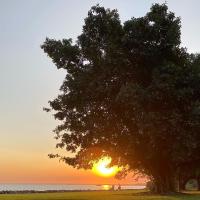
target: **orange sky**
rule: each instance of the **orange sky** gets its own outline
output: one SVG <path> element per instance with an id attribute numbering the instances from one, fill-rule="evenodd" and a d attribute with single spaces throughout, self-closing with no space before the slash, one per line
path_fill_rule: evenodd
<path id="1" fill-rule="evenodd" d="M 60 152 L 55 147 L 56 141 L 53 137 L 52 129 L 57 125 L 57 123 L 52 116 L 42 111 L 41 106 L 34 110 L 35 114 L 31 116 L 31 118 L 33 125 L 26 123 L 29 117 L 25 118 L 22 123 L 17 113 L 13 113 L 14 119 L 12 126 L 9 125 L 9 121 L 0 126 L 1 133 L 3 133 L 1 137 L 0 144 L 0 183 L 57 183 L 80 184 L 119 184 L 117 183 L 126 184 L 131 184 L 135 182 L 130 178 L 120 181 L 113 178 L 100 177 L 95 174 L 90 170 L 77 170 L 61 162 L 56 159 L 49 159 L 48 156 L 49 153 L 55 153 Z M 67 153 L 61 150 L 62 154 Z M 22 113 L 21 111 L 20 115 L 21 117 Z"/>
<path id="2" fill-rule="evenodd" d="M 34 154 L 28 155 L 24 152 L 20 152 L 16 153 L 12 158 L 13 152 L 9 151 L 2 152 L 2 156 L 1 160 L 5 160 L 0 166 L 0 183 L 56 183 L 79 184 L 117 184 L 119 183 L 124 184 L 128 184 L 137 183 L 129 177 L 124 180 L 117 180 L 113 177 L 100 177 L 95 174 L 90 170 L 77 170 L 72 168 L 61 162 L 55 159 L 48 159 L 47 155 L 38 153 L 39 154 Z"/>

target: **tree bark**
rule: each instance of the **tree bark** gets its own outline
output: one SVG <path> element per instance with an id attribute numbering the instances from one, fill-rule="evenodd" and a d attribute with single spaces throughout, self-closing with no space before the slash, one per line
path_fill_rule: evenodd
<path id="1" fill-rule="evenodd" d="M 200 177 L 197 178 L 198 187 L 198 191 L 200 191 Z"/>
<path id="2" fill-rule="evenodd" d="M 180 180 L 179 185 L 179 191 L 184 191 L 185 189 L 185 185 L 186 185 L 185 181 Z"/>
<path id="3" fill-rule="evenodd" d="M 179 191 L 178 181 L 175 176 L 170 175 L 172 176 L 167 176 L 167 175 L 165 176 L 160 176 L 156 178 L 155 178 L 154 182 L 155 188 L 154 187 L 154 192 L 161 194 L 167 194 L 177 192 Z"/>

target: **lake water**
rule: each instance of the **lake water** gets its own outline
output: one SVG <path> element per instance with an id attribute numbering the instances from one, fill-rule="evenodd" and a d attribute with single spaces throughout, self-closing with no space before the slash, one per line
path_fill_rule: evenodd
<path id="1" fill-rule="evenodd" d="M 112 185 L 78 185 L 58 184 L 0 184 L 0 191 L 31 191 L 29 190 L 38 191 L 44 191 L 53 190 L 57 191 L 62 190 L 83 190 L 108 190 L 110 189 Z M 145 187 L 146 186 L 130 185 L 121 185 L 121 189 L 144 189 Z M 117 186 L 119 185 L 115 185 L 115 189 L 117 189 Z"/>

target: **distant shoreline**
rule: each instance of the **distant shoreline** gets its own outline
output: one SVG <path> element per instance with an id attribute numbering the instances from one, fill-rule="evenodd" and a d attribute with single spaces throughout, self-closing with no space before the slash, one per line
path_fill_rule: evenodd
<path id="1" fill-rule="evenodd" d="M 37 184 L 0 184 L 0 194 L 21 194 L 40 193 L 49 193 L 68 192 L 75 192 L 94 191 L 107 191 L 112 189 L 112 185 L 111 184 L 101 185 L 102 184 L 96 185 L 59 185 Z M 129 190 L 134 189 L 132 190 L 144 189 L 145 187 L 146 186 L 141 184 L 141 185 L 121 184 L 121 190 Z M 115 190 L 117 190 L 118 186 L 118 184 L 112 184 L 115 186 Z"/>
<path id="2" fill-rule="evenodd" d="M 103 192 L 108 191 L 113 191 L 111 190 L 93 190 L 87 189 L 89 190 L 47 190 L 43 191 L 35 190 L 28 190 L 14 191 L 10 191 L 4 190 L 6 191 L 0 191 L 0 194 L 27 194 L 42 193 L 59 193 L 74 192 L 95 192 L 99 191 L 97 192 L 105 191 Z M 143 189 L 123 189 L 120 191 L 131 190 L 144 190 L 145 188 Z M 113 190 L 116 191 L 118 190 Z"/>

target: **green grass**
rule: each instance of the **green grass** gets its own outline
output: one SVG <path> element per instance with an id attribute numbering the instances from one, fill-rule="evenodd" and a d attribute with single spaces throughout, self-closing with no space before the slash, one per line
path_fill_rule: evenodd
<path id="1" fill-rule="evenodd" d="M 76 192 L 56 193 L 50 193 L 30 194 L 6 194 L 0 195 L 0 200 L 200 200 L 200 193 L 189 193 L 185 194 L 169 195 L 152 195 L 147 193 L 147 192 L 139 190 L 128 190 L 126 191 L 114 191 L 84 192 Z"/>

